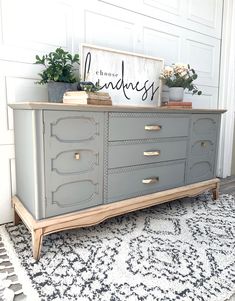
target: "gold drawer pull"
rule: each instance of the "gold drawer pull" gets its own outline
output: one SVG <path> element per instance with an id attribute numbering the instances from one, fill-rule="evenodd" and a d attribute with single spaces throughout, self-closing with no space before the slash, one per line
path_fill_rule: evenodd
<path id="1" fill-rule="evenodd" d="M 80 154 L 79 153 L 75 153 L 74 156 L 74 157 L 76 160 L 80 160 Z"/>
<path id="2" fill-rule="evenodd" d="M 143 179 L 142 182 L 144 184 L 153 184 L 158 182 L 159 180 L 159 178 L 158 177 L 155 177 L 151 178 Z"/>
<path id="3" fill-rule="evenodd" d="M 159 156 L 160 155 L 160 151 L 144 151 L 143 155 L 144 153 L 144 156 Z"/>
<path id="4" fill-rule="evenodd" d="M 205 141 L 202 141 L 201 143 L 201 147 L 206 147 L 207 145 Z"/>
<path id="5" fill-rule="evenodd" d="M 160 131 L 162 127 L 160 126 L 162 125 L 145 125 L 145 130 L 148 131 Z"/>

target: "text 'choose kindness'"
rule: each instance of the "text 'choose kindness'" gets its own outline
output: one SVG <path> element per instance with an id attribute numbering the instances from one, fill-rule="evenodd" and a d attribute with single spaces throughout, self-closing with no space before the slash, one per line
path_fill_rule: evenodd
<path id="1" fill-rule="evenodd" d="M 109 81 L 101 85 L 101 90 L 104 88 L 108 89 L 110 88 L 114 90 L 122 90 L 124 95 L 126 99 L 130 100 L 130 98 L 128 94 L 128 90 L 134 90 L 132 91 L 142 92 L 141 99 L 144 101 L 150 97 L 150 100 L 153 100 L 155 94 L 159 88 L 159 86 L 158 85 L 155 89 L 155 82 L 150 82 L 149 80 L 145 80 L 141 84 L 140 81 L 132 82 L 125 82 L 125 65 L 123 59 L 121 62 L 121 77 L 118 77 L 118 73 L 116 72 L 104 72 L 102 69 L 95 71 L 95 74 L 102 77 L 102 79 L 106 77 L 110 77 L 116 80 L 115 81 Z M 92 60 L 91 54 L 92 53 L 88 52 L 85 59 L 84 72 L 84 80 L 86 79 L 90 72 Z"/>

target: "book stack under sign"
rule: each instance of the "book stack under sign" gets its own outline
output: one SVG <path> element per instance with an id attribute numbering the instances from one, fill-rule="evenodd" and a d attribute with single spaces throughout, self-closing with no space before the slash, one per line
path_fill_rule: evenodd
<path id="1" fill-rule="evenodd" d="M 110 96 L 109 93 L 103 92 L 96 92 L 78 91 L 68 91 L 64 93 L 63 99 L 63 103 L 68 104 L 80 104 L 85 105 L 83 104 L 92 105 L 112 105 L 112 101 Z"/>
<path id="2" fill-rule="evenodd" d="M 181 101 L 177 102 L 173 101 L 170 101 L 166 103 L 165 102 L 164 107 L 165 107 L 173 109 L 182 109 L 180 108 L 188 109 L 192 109 L 192 102 L 187 102 Z"/>

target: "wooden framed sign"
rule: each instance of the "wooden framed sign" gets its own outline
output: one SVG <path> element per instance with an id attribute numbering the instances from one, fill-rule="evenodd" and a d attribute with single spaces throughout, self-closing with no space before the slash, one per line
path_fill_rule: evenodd
<path id="1" fill-rule="evenodd" d="M 113 105 L 154 106 L 160 105 L 161 82 L 160 77 L 161 70 L 163 69 L 164 59 L 139 54 L 135 53 L 127 52 L 85 44 L 81 44 L 81 53 L 80 51 L 81 62 L 80 69 L 82 81 L 90 81 L 94 84 L 98 82 L 103 92 L 108 92 L 111 96 Z"/>

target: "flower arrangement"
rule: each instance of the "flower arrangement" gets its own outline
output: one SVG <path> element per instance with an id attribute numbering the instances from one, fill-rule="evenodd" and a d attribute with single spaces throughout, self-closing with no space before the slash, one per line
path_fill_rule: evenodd
<path id="1" fill-rule="evenodd" d="M 168 88 L 175 87 L 182 87 L 183 89 L 187 89 L 192 92 L 192 94 L 202 95 L 202 91 L 199 91 L 196 85 L 193 84 L 193 81 L 197 79 L 197 75 L 194 69 L 190 68 L 190 65 L 181 63 L 174 63 L 176 64 L 172 64 L 172 66 L 166 66 L 163 70 L 161 74 L 161 78 L 166 86 L 170 87 Z"/>

